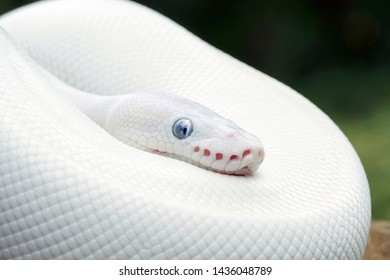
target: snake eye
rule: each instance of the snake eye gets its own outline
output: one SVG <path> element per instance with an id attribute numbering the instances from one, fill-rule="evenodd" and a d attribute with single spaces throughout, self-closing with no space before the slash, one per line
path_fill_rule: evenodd
<path id="1" fill-rule="evenodd" d="M 184 139 L 190 136 L 193 130 L 192 123 L 189 119 L 178 119 L 174 124 L 172 128 L 172 132 L 176 138 L 180 139 Z"/>

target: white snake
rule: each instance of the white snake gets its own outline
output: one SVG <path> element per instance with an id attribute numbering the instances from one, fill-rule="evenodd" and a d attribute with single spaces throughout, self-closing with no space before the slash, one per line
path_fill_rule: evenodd
<path id="1" fill-rule="evenodd" d="M 355 152 L 343 134 L 320 110 L 289 88 L 211 47 L 166 18 L 137 4 L 114 0 L 61 0 L 42 2 L 21 8 L 1 18 L 0 47 L 0 259 L 18 258 L 167 259 L 234 259 L 241 258 L 322 259 L 361 258 L 364 252 L 370 223 L 370 195 L 364 171 Z M 172 137 L 178 119 L 185 119 L 185 127 L 191 121 L 193 128 L 191 135 L 183 140 Z M 241 130 L 232 122 L 221 118 L 212 111 L 230 119 L 262 140 L 268 157 L 256 173 L 264 155 L 262 146 L 256 137 Z M 210 172 L 187 163 L 131 147 L 126 143 L 150 151 L 156 151 L 218 172 Z M 152 128 L 148 131 L 139 132 L 138 125 Z M 146 103 L 147 109 L 137 109 L 137 103 Z M 178 128 L 180 136 L 190 132 Z M 97 97 L 79 90 L 107 97 Z M 159 114 L 161 108 L 170 114 Z M 251 176 L 229 176 L 223 173 Z M 154 116 L 150 120 L 140 116 Z M 173 107 L 171 101 L 180 104 Z"/>

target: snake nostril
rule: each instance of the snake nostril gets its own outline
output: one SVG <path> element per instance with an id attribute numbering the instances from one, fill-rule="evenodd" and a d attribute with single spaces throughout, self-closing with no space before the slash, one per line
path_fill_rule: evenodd
<path id="1" fill-rule="evenodd" d="M 205 149 L 203 154 L 205 155 L 203 156 L 210 156 L 211 153 L 210 152 L 208 149 Z"/>
<path id="2" fill-rule="evenodd" d="M 246 150 L 244 151 L 242 156 L 243 158 L 251 153 L 251 150 L 247 149 L 249 150 Z"/>
<path id="3" fill-rule="evenodd" d="M 232 155 L 231 157 L 230 155 L 230 160 L 234 160 L 238 158 L 238 156 L 236 155 Z"/>
<path id="4" fill-rule="evenodd" d="M 200 147 L 198 146 L 197 145 L 194 149 L 194 152 L 199 152 L 200 151 Z"/>
<path id="5" fill-rule="evenodd" d="M 216 160 L 221 160 L 223 158 L 223 154 L 221 153 L 217 153 L 216 156 Z"/>

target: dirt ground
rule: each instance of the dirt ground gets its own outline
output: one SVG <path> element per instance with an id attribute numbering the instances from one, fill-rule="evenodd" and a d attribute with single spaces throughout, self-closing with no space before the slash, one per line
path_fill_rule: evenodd
<path id="1" fill-rule="evenodd" d="M 390 221 L 377 220 L 379 221 L 372 221 L 371 227 L 369 235 L 368 243 L 365 254 L 363 258 L 367 260 L 390 260 Z"/>

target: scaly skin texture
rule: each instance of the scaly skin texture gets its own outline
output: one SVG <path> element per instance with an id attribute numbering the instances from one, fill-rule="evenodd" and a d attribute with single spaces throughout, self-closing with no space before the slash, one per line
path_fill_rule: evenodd
<path id="1" fill-rule="evenodd" d="M 108 0 L 49 0 L 24 7 L 0 18 L 0 25 L 9 35 L 0 31 L 0 259 L 282 259 L 360 259 L 364 253 L 370 222 L 370 194 L 364 170 L 352 146 L 333 122 L 310 102 L 285 85 L 219 51 L 161 15 L 130 1 Z M 109 98 L 138 92 L 168 93 L 195 101 L 232 120 L 261 139 L 266 149 L 267 157 L 259 171 L 252 176 L 226 176 L 177 160 L 133 148 L 114 138 L 91 119 L 99 103 L 113 104 L 115 99 Z M 88 100 L 89 94 L 78 95 L 80 109 L 63 98 L 67 95 L 37 71 L 36 63 L 75 89 L 107 97 Z M 199 141 L 199 150 L 194 146 L 194 155 L 207 159 L 220 158 L 218 151 Z M 205 113 L 198 122 L 194 121 L 193 142 L 199 127 L 205 134 L 214 121 Z M 220 125 L 224 137 L 230 134 L 230 121 Z M 169 126 L 161 125 L 161 131 L 172 132 L 172 120 L 167 115 Z M 178 108 L 188 115 L 191 111 L 184 103 Z M 229 151 L 238 155 L 249 147 L 243 147 L 238 151 Z M 94 121 L 101 123 L 109 118 L 103 116 Z"/>

